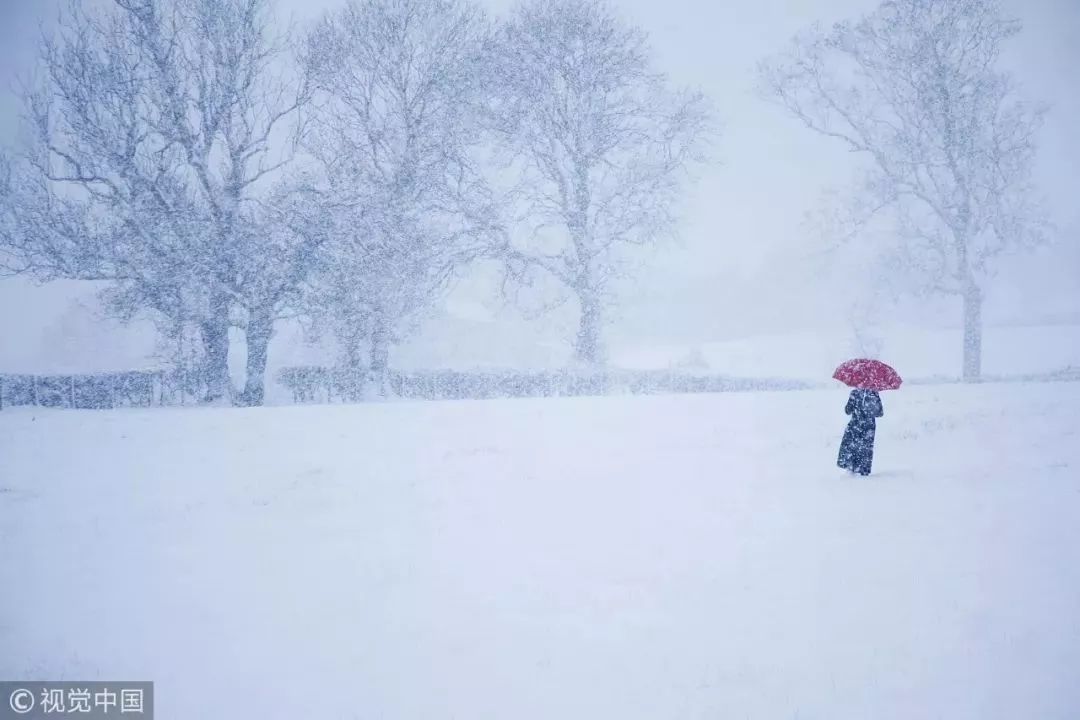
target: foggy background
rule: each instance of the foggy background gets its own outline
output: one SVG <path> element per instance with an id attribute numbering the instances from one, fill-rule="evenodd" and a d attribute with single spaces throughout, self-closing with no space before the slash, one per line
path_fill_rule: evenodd
<path id="1" fill-rule="evenodd" d="M 874 0 L 760 0 L 717 4 L 687 0 L 623 0 L 616 5 L 622 17 L 649 32 L 657 66 L 677 85 L 698 86 L 710 98 L 722 128 L 711 163 L 687 189 L 680 211 L 680 242 L 642 251 L 643 270 L 621 292 L 618 312 L 604 334 L 617 365 L 618 349 L 718 341 L 762 334 L 847 332 L 852 309 L 863 306 L 876 279 L 858 271 L 859 247 L 828 254 L 820 233 L 805 218 L 824 206 L 823 193 L 851 188 L 853 166 L 841 145 L 814 134 L 754 93 L 755 63 L 780 49 L 795 32 L 816 20 L 826 24 L 863 14 L 879 4 Z M 1051 106 L 1039 138 L 1035 182 L 1046 199 L 1056 231 L 1053 243 L 1034 253 L 1003 260 L 986 290 L 985 325 L 1079 323 L 1080 311 L 1080 144 L 1076 139 L 1080 109 L 1080 43 L 1080 4 L 1072 0 L 1007 0 L 1005 7 L 1024 22 L 1024 31 L 1007 45 L 1003 68 L 1013 73 L 1025 98 Z M 27 372 L 116 370 L 140 367 L 154 346 L 148 324 L 120 325 L 100 317 L 93 284 L 65 281 L 39 286 L 24 278 L 0 278 L 0 371 Z M 499 295 L 489 268 L 480 266 L 468 273 L 404 346 L 393 350 L 391 364 L 428 367 L 558 365 L 566 356 L 577 320 L 574 308 L 529 318 Z M 0 141 L 8 145 L 17 135 L 19 110 L 10 87 L 32 67 L 41 24 L 48 24 L 62 4 L 56 0 L 0 0 Z M 901 325 L 959 327 L 959 298 L 938 297 L 873 307 L 868 313 L 884 334 Z M 270 348 L 270 367 L 330 359 L 305 345 L 295 328 L 281 327 Z M 305 27 L 338 0 L 277 0 L 277 15 Z M 498 15 L 513 3 L 490 0 L 481 3 Z"/>

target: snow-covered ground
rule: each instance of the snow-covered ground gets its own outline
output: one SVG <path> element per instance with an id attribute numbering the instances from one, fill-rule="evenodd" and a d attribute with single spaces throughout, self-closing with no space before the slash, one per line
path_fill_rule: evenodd
<path id="1" fill-rule="evenodd" d="M 1063 720 L 1080 715 L 1080 383 L 907 387 L 887 396 L 873 477 L 848 478 L 833 467 L 843 416 L 844 391 L 235 409 L 0 412 L 0 678 L 154 679 L 160 718 L 343 718 L 504 720 L 713 718 Z"/>

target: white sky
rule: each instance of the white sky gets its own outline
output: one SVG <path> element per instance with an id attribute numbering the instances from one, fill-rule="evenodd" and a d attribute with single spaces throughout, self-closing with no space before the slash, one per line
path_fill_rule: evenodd
<path id="1" fill-rule="evenodd" d="M 642 339 L 675 335 L 703 340 L 725 334 L 826 324 L 849 299 L 831 280 L 825 284 L 811 260 L 817 246 L 803 224 L 804 215 L 819 206 L 823 190 L 847 185 L 850 159 L 842 147 L 814 135 L 752 93 L 755 62 L 780 48 L 796 31 L 814 21 L 829 23 L 856 15 L 877 5 L 873 0 L 619 0 L 618 10 L 650 33 L 658 65 L 677 83 L 699 86 L 711 97 L 723 125 L 716 165 L 705 169 L 687 194 L 679 245 L 658 251 L 651 268 L 626 301 L 624 317 L 612 333 Z M 1066 311 L 1080 314 L 1080 144 L 1076 139 L 1080 110 L 1080 3 L 1075 0 L 1005 0 L 1006 7 L 1025 22 L 1025 31 L 1013 42 L 1007 61 L 1029 98 L 1050 103 L 1052 109 L 1041 137 L 1037 179 L 1067 243 L 1015 263 L 996 280 L 989 297 L 988 318 L 1013 319 Z M 0 337 L 30 341 L 66 304 L 71 289 L 39 290 L 20 280 L 0 280 Z M 32 61 L 37 25 L 55 13 L 58 0 L 0 0 L 0 81 L 9 82 Z M 280 13 L 306 23 L 338 0 L 277 0 Z M 0 142 L 10 141 L 16 129 L 16 110 L 7 91 L 0 93 Z M 487 0 L 483 4 L 498 13 L 512 5 L 507 0 Z"/>

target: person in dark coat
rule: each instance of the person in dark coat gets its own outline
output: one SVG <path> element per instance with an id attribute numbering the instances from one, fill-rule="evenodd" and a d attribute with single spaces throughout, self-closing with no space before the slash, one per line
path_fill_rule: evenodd
<path id="1" fill-rule="evenodd" d="M 883 417 L 883 408 L 879 394 L 874 390 L 853 389 L 844 410 L 851 418 L 844 433 L 837 462 L 838 466 L 863 476 L 870 475 L 872 465 L 876 427 L 876 418 Z"/>

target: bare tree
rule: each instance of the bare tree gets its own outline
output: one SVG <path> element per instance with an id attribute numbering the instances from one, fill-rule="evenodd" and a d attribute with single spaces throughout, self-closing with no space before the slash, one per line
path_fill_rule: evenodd
<path id="1" fill-rule="evenodd" d="M 15 215 L 13 207 L 14 200 L 12 163 L 6 152 L 0 147 L 0 276 L 17 273 L 17 266 L 20 261 L 14 254 L 15 230 Z"/>
<path id="2" fill-rule="evenodd" d="M 43 82 L 27 86 L 23 96 L 31 138 L 12 190 L 17 239 L 9 247 L 21 270 L 47 277 L 96 278 L 117 283 L 111 299 L 131 313 L 151 308 L 178 322 L 195 322 L 201 335 L 208 400 L 223 398 L 228 387 L 227 357 L 230 316 L 238 306 L 247 310 L 253 240 L 246 232 L 245 206 L 260 193 L 259 183 L 288 161 L 299 125 L 296 115 L 308 98 L 307 86 L 282 68 L 288 47 L 285 39 L 272 35 L 268 0 L 115 0 L 97 11 L 72 2 L 55 37 L 44 40 L 42 58 Z"/>
<path id="3" fill-rule="evenodd" d="M 907 266 L 918 270 L 925 285 L 937 291 L 960 296 L 963 302 L 963 377 L 977 380 L 981 370 L 983 281 L 994 258 L 1007 249 L 1027 246 L 1042 240 L 1045 224 L 1030 181 L 1042 111 L 1019 100 L 1010 77 L 997 67 L 1004 43 L 1020 31 L 1020 23 L 1003 15 L 996 0 L 889 0 L 859 21 L 839 23 L 829 33 L 816 28 L 797 37 L 785 53 L 762 63 L 760 73 L 765 91 L 812 130 L 841 142 L 851 151 L 867 157 L 869 167 L 858 203 L 863 219 L 883 210 L 895 211 Z"/>
<path id="4" fill-rule="evenodd" d="M 484 92 L 480 69 L 489 22 L 476 5 L 460 0 L 356 0 L 340 11 L 329 14 L 309 37 L 307 61 L 320 95 L 320 109 L 313 118 L 308 150 L 322 162 L 327 196 L 327 221 L 336 227 L 324 252 L 317 304 L 335 319 L 332 323 L 351 363 L 359 362 L 358 344 L 365 339 L 369 342 L 369 368 L 380 392 L 384 392 L 390 345 L 398 338 L 402 320 L 431 303 L 458 267 L 479 255 L 490 226 L 490 198 L 472 157 L 479 140 L 476 106 Z"/>
<path id="5" fill-rule="evenodd" d="M 619 19 L 608 5 L 599 0 L 534 0 L 518 7 L 501 29 L 494 52 L 495 83 L 500 93 L 490 119 L 503 147 L 509 150 L 520 181 L 517 188 L 522 223 L 512 230 L 502 252 L 512 275 L 521 278 L 536 270 L 551 276 L 580 303 L 580 322 L 575 344 L 576 360 L 589 365 L 603 363 L 602 332 L 613 295 L 613 281 L 625 268 L 625 246 L 652 244 L 673 233 L 676 224 L 673 209 L 687 168 L 702 160 L 710 117 L 701 94 L 671 88 L 665 76 L 653 70 L 645 34 Z"/>

